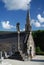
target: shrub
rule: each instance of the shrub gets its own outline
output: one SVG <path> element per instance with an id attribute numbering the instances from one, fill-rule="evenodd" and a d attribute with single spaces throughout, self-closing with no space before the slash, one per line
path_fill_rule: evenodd
<path id="1" fill-rule="evenodd" d="M 37 47 L 36 48 L 36 52 L 41 52 L 41 50 L 39 46 Z"/>
<path id="2" fill-rule="evenodd" d="M 44 55 L 44 52 L 36 52 L 36 55 Z"/>

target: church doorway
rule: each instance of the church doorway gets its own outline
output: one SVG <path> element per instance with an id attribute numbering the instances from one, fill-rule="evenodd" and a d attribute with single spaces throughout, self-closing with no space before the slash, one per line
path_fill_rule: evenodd
<path id="1" fill-rule="evenodd" d="M 30 53 L 30 61 L 32 58 L 32 47 L 31 46 L 29 51 Z"/>
<path id="2" fill-rule="evenodd" d="M 30 47 L 30 56 L 32 53 L 32 47 Z"/>

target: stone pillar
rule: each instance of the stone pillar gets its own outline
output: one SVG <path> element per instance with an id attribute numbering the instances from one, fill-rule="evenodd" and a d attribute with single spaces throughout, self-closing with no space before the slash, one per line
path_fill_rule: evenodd
<path id="1" fill-rule="evenodd" d="M 2 56 L 2 51 L 0 51 L 0 60 Z"/>
<path id="2" fill-rule="evenodd" d="M 20 23 L 17 23 L 17 27 L 16 25 L 17 29 L 18 35 L 18 50 L 20 50 L 20 26 L 19 28 Z"/>

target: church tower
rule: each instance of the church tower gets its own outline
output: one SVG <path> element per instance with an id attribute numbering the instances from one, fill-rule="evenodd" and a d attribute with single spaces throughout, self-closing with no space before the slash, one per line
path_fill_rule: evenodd
<path id="1" fill-rule="evenodd" d="M 32 56 L 32 58 L 35 54 L 35 46 L 32 34 L 31 26 L 30 21 L 30 17 L 29 19 L 30 15 L 29 17 L 30 13 L 29 15 L 29 9 L 28 7 L 27 14 L 26 21 L 25 30 L 26 34 L 25 41 L 26 44 L 25 44 L 27 48 L 27 50 L 26 50 L 29 58 L 30 56 L 31 54 Z"/>
<path id="2" fill-rule="evenodd" d="M 31 31 L 31 26 L 29 16 L 29 9 L 28 7 L 26 19 L 25 31 L 27 32 Z"/>

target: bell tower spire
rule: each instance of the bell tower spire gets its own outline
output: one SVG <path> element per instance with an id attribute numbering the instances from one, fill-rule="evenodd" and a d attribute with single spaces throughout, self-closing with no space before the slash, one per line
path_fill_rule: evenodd
<path id="1" fill-rule="evenodd" d="M 30 20 L 29 16 L 30 18 L 29 14 L 30 16 L 29 10 L 29 6 L 28 4 L 27 15 L 26 20 L 25 31 L 28 31 L 26 32 L 31 31 L 31 28 Z"/>

